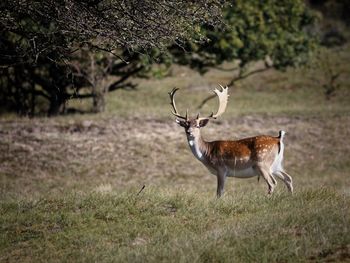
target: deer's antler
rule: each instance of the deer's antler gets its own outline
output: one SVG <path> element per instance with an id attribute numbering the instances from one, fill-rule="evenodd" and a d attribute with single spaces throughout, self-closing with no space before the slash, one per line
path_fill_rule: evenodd
<path id="1" fill-rule="evenodd" d="M 172 91 L 168 93 L 170 97 L 171 101 L 171 103 L 170 103 L 173 109 L 172 114 L 179 118 L 186 120 L 188 120 L 188 110 L 186 110 L 186 115 L 184 116 L 180 115 L 177 110 L 174 97 L 177 90 L 179 90 L 179 88 L 173 88 L 173 90 Z"/>
<path id="2" fill-rule="evenodd" d="M 229 95 L 228 94 L 228 88 L 226 85 L 225 89 L 222 85 L 218 85 L 223 89 L 220 91 L 217 89 L 214 90 L 219 99 L 219 108 L 216 114 L 214 116 L 213 112 L 210 117 L 215 119 L 221 115 L 225 112 L 228 100 Z"/>
<path id="3" fill-rule="evenodd" d="M 218 97 L 219 99 L 219 106 L 218 110 L 216 114 L 212 113 L 209 117 L 199 118 L 199 116 L 198 114 L 197 119 L 207 119 L 211 118 L 215 119 L 221 115 L 225 112 L 228 100 L 229 95 L 228 94 L 228 87 L 223 87 L 222 85 L 218 85 L 220 86 L 222 90 L 220 91 L 219 89 L 215 89 L 214 92 Z"/>

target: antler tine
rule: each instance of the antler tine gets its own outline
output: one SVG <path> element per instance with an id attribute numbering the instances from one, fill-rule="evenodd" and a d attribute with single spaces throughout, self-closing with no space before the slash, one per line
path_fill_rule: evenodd
<path id="1" fill-rule="evenodd" d="M 173 88 L 173 90 L 172 91 L 168 93 L 170 97 L 171 101 L 170 103 L 173 109 L 172 114 L 179 118 L 187 120 L 188 118 L 188 108 L 186 111 L 186 115 L 185 117 L 179 114 L 177 110 L 174 97 L 177 90 L 179 90 L 179 88 Z"/>
<path id="2" fill-rule="evenodd" d="M 221 115 L 225 112 L 228 100 L 229 95 L 228 94 L 228 87 L 223 87 L 223 86 L 219 84 L 222 90 L 215 89 L 214 91 L 218 97 L 219 99 L 219 108 L 216 114 L 214 116 L 213 112 L 210 116 L 210 118 L 214 118 L 215 119 Z"/>

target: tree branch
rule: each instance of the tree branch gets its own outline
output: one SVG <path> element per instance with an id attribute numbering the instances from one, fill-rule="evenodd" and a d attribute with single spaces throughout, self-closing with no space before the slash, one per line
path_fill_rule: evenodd
<path id="1" fill-rule="evenodd" d="M 272 68 L 273 67 L 267 67 L 259 69 L 258 69 L 250 72 L 244 75 L 239 75 L 231 80 L 227 85 L 228 86 L 234 85 L 235 82 L 242 80 L 252 75 L 259 73 L 264 72 Z"/>
<path id="2" fill-rule="evenodd" d="M 254 75 L 258 73 L 264 72 L 272 68 L 273 67 L 266 67 L 264 68 L 258 69 L 250 72 L 244 75 L 240 75 L 240 74 L 236 77 L 235 77 L 225 86 L 232 86 L 236 83 L 234 82 L 240 81 L 252 75 Z M 215 98 L 216 96 L 216 94 L 213 94 L 207 97 L 199 104 L 197 108 L 198 110 L 202 109 L 203 106 L 209 101 Z"/>
<path id="3" fill-rule="evenodd" d="M 118 80 L 113 83 L 108 87 L 107 91 L 113 91 L 119 88 L 120 88 L 120 84 L 125 81 L 130 77 L 143 69 L 142 65 L 141 67 L 139 67 L 127 73 L 122 77 Z"/>
<path id="4" fill-rule="evenodd" d="M 128 64 L 131 62 L 125 60 L 124 58 L 117 54 L 113 52 L 114 51 L 103 47 L 97 46 L 90 43 L 88 43 L 89 46 L 94 49 L 106 52 L 111 54 L 115 57 L 121 60 L 123 63 Z"/>

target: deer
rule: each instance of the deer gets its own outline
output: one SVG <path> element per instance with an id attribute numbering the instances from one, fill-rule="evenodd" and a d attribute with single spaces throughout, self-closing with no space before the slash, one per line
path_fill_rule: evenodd
<path id="1" fill-rule="evenodd" d="M 267 135 L 263 135 L 235 140 L 227 140 L 207 141 L 202 138 L 201 133 L 201 128 L 205 127 L 210 120 L 215 120 L 225 112 L 228 101 L 228 86 L 224 87 L 220 85 L 220 89 L 214 89 L 214 92 L 217 96 L 219 100 L 219 106 L 216 114 L 212 113 L 206 117 L 200 117 L 199 112 L 196 117 L 189 117 L 187 108 L 185 116 L 179 114 L 175 102 L 175 94 L 179 89 L 175 88 L 169 93 L 172 109 L 172 114 L 176 117 L 175 122 L 185 129 L 188 144 L 194 156 L 213 174 L 217 177 L 217 199 L 223 195 L 225 183 L 227 177 L 248 178 L 256 176 L 261 177 L 265 180 L 268 188 L 268 195 L 272 194 L 277 183 L 275 176 L 284 182 L 289 192 L 293 193 L 292 177 L 288 173 L 284 171 L 282 161 L 283 163 L 284 145 L 283 140 L 286 132 L 281 130 L 277 137 Z"/>

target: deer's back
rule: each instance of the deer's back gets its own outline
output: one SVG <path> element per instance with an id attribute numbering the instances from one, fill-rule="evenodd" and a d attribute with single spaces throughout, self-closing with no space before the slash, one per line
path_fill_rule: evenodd
<path id="1" fill-rule="evenodd" d="M 229 160 L 236 162 L 241 162 L 245 160 L 249 160 L 257 162 L 267 158 L 273 161 L 276 154 L 278 154 L 280 141 L 278 137 L 266 136 L 257 136 L 253 137 L 237 140 L 231 141 L 215 141 L 211 142 L 211 150 L 210 152 L 212 156 L 215 156 L 223 161 Z"/>

